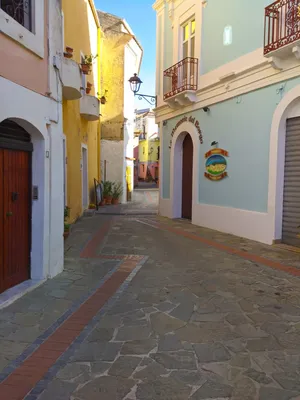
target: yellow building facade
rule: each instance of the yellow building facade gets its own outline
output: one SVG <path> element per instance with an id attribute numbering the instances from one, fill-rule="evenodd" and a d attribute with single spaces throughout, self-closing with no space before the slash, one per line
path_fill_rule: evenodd
<path id="1" fill-rule="evenodd" d="M 95 202 L 94 193 L 94 178 L 100 181 L 100 108 L 99 95 L 101 91 L 100 84 L 99 67 L 101 51 L 101 30 L 96 10 L 92 0 L 63 0 L 62 5 L 64 24 L 64 40 L 65 56 L 64 60 L 66 73 L 71 75 L 66 77 L 75 81 L 69 84 L 71 88 L 68 93 L 70 100 L 63 99 L 63 125 L 65 160 L 65 205 L 70 208 L 70 223 L 74 222 L 90 204 Z M 85 56 L 97 57 L 93 60 L 90 73 L 86 76 L 82 71 L 81 65 Z M 72 52 L 72 57 L 68 54 Z"/>

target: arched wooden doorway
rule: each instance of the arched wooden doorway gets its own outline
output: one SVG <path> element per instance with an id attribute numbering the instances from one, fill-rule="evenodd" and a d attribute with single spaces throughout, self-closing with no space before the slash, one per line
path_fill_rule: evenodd
<path id="1" fill-rule="evenodd" d="M 30 135 L 21 127 L 16 123 L 10 120 L 6 120 L 0 123 L 0 250 L 0 293 L 9 288 L 29 279 L 30 275 L 30 255 L 31 233 L 31 155 L 33 148 Z"/>
<path id="2" fill-rule="evenodd" d="M 191 136 L 187 133 L 183 142 L 182 168 L 182 218 L 188 219 L 192 219 L 192 204 L 193 182 L 193 142 Z"/>

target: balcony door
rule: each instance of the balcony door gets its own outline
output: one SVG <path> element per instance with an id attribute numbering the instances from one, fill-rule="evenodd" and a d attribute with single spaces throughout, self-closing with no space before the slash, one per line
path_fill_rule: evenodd
<path id="1" fill-rule="evenodd" d="M 195 64 L 188 62 L 188 58 L 195 58 L 195 29 L 196 27 L 194 18 L 185 23 L 182 27 L 182 58 L 183 62 L 182 75 L 181 80 L 182 78 L 182 85 L 189 85 L 189 84 L 193 85 L 196 80 L 195 71 L 193 67 Z"/>

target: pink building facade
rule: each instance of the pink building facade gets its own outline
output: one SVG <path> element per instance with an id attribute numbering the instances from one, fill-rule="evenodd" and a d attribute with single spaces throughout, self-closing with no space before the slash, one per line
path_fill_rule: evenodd
<path id="1" fill-rule="evenodd" d="M 0 215 L 5 215 L 0 221 L 0 247 L 4 250 L 0 256 L 0 306 L 1 294 L 15 286 L 14 293 L 18 296 L 28 289 L 61 272 L 63 268 L 63 143 L 62 120 L 62 87 L 59 75 L 61 71 L 62 43 L 62 17 L 60 1 L 39 0 L 32 2 L 23 2 L 15 12 L 11 1 L 0 2 L 0 90 L 1 96 L 0 119 L 0 180 L 4 183 L 0 191 Z"/>

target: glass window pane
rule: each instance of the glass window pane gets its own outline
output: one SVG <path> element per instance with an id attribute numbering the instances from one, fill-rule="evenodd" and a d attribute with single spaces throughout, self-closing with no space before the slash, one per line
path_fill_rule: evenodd
<path id="1" fill-rule="evenodd" d="M 188 40 L 189 38 L 189 25 L 185 25 L 183 29 L 184 29 L 184 41 Z"/>
<path id="2" fill-rule="evenodd" d="M 195 55 L 195 37 L 192 37 L 191 40 L 191 52 L 190 57 L 193 57 L 194 59 Z"/>
<path id="3" fill-rule="evenodd" d="M 188 57 L 188 42 L 185 42 L 183 45 L 183 59 L 187 57 Z"/>
<path id="4" fill-rule="evenodd" d="M 191 23 L 191 34 L 193 35 L 195 32 L 195 21 L 194 19 Z"/>

